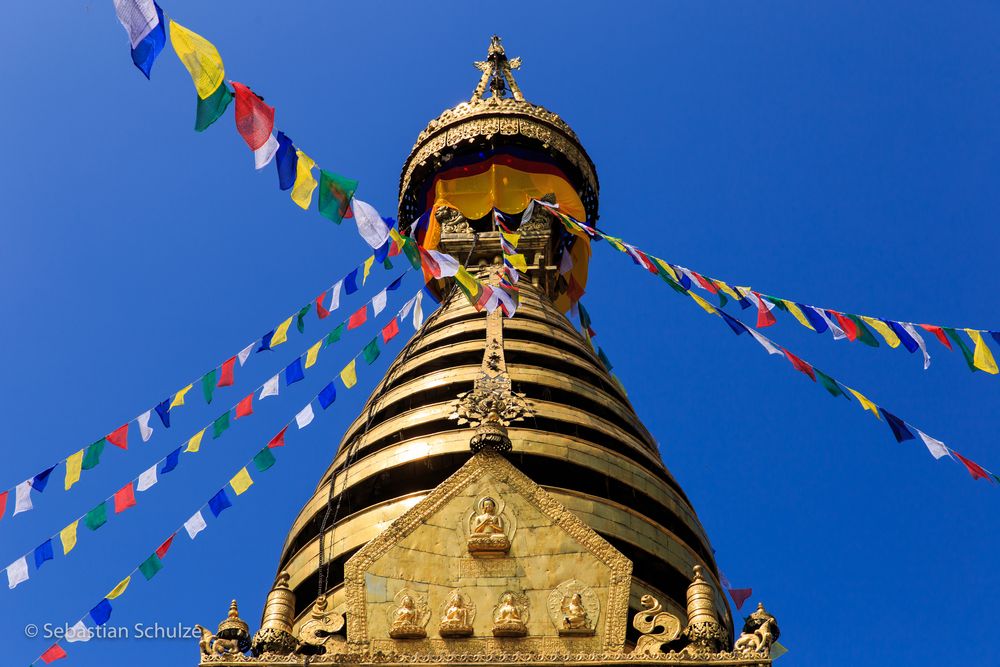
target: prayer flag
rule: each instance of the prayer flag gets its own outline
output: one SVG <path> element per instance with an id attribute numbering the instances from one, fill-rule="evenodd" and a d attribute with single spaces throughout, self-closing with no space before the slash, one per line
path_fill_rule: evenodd
<path id="1" fill-rule="evenodd" d="M 707 302 L 701 297 L 693 292 L 688 292 L 689 296 L 705 311 L 710 314 L 716 314 L 716 309 L 712 305 Z"/>
<path id="2" fill-rule="evenodd" d="M 424 322 L 424 316 L 422 308 L 422 301 L 424 293 L 424 290 L 422 290 L 416 294 L 413 300 L 413 313 L 412 324 L 415 330 L 419 330 Z"/>
<path id="3" fill-rule="evenodd" d="M 287 430 L 288 426 L 286 426 L 281 429 L 281 431 L 270 440 L 268 444 L 268 448 L 274 448 L 284 446 L 285 442 L 284 443 L 285 434 Z"/>
<path id="4" fill-rule="evenodd" d="M 901 341 L 897 334 L 884 322 L 875 318 L 861 315 L 860 319 L 873 328 L 882 336 L 890 347 L 894 349 L 900 345 Z"/>
<path id="5" fill-rule="evenodd" d="M 336 401 L 336 391 L 334 382 L 329 382 L 318 395 L 318 399 L 324 410 Z"/>
<path id="6" fill-rule="evenodd" d="M 177 467 L 181 450 L 180 446 L 167 455 L 165 458 L 165 464 L 160 470 L 160 474 L 165 474 L 171 472 Z"/>
<path id="7" fill-rule="evenodd" d="M 33 553 L 36 570 L 40 568 L 45 561 L 51 560 L 54 558 L 51 537 L 35 548 Z"/>
<path id="8" fill-rule="evenodd" d="M 202 132 L 216 122 L 225 112 L 234 96 L 225 83 L 221 82 L 215 90 L 206 98 L 197 97 L 195 131 Z"/>
<path id="9" fill-rule="evenodd" d="M 752 594 L 752 588 L 737 589 L 727 588 L 728 593 L 735 603 L 737 610 L 740 610 L 745 602 Z"/>
<path id="10" fill-rule="evenodd" d="M 93 633 L 85 624 L 82 619 L 67 630 L 65 636 L 65 640 L 70 643 L 79 642 L 86 642 L 93 638 Z"/>
<path id="11" fill-rule="evenodd" d="M 114 587 L 105 597 L 106 599 L 111 600 L 115 599 L 123 594 L 126 590 L 131 580 L 131 576 L 127 576 Z"/>
<path id="12" fill-rule="evenodd" d="M 924 433 L 918 429 L 914 428 L 917 434 L 923 442 L 932 456 L 933 456 L 936 460 L 949 455 L 949 450 L 942 442 Z"/>
<path id="13" fill-rule="evenodd" d="M 56 466 L 52 466 L 47 469 L 35 475 L 31 482 L 31 488 L 39 493 L 43 492 L 47 485 L 50 476 L 55 467 Z"/>
<path id="14" fill-rule="evenodd" d="M 359 327 L 365 323 L 367 318 L 367 304 L 365 304 L 357 311 L 351 315 L 348 321 L 347 328 L 349 330 Z"/>
<path id="15" fill-rule="evenodd" d="M 350 295 L 358 291 L 357 280 L 358 269 L 354 268 L 343 280 L 343 282 L 346 294 Z"/>
<path id="16" fill-rule="evenodd" d="M 212 426 L 212 438 L 217 439 L 230 427 L 230 413 L 227 409 L 227 411 L 215 419 Z"/>
<path id="17" fill-rule="evenodd" d="M 279 395 L 279 378 L 280 374 L 277 374 L 265 382 L 259 395 L 259 399 L 263 399 L 270 396 L 275 396 Z"/>
<path id="18" fill-rule="evenodd" d="M 137 567 L 147 581 L 151 580 L 157 573 L 163 569 L 163 565 L 160 557 L 153 553 Z"/>
<path id="19" fill-rule="evenodd" d="M 324 341 L 320 340 L 315 343 L 307 350 L 305 364 L 305 368 L 311 368 L 317 361 L 319 352 Z"/>
<path id="20" fill-rule="evenodd" d="M 216 370 L 214 369 L 204 375 L 201 379 L 201 385 L 204 398 L 207 404 L 211 404 L 216 386 Z"/>
<path id="21" fill-rule="evenodd" d="M 105 524 L 107 520 L 107 509 L 105 500 L 100 503 L 88 512 L 83 518 L 84 524 L 90 530 L 95 531 Z"/>
<path id="22" fill-rule="evenodd" d="M 304 319 L 310 310 L 311 304 L 307 304 L 301 308 L 295 317 L 296 323 L 296 327 L 299 333 L 304 333 Z"/>
<path id="23" fill-rule="evenodd" d="M 989 480 L 989 477 L 984 469 L 976 463 L 968 459 L 955 450 L 950 450 L 965 466 L 974 480 L 980 478 Z"/>
<path id="24" fill-rule="evenodd" d="M 888 327 L 894 332 L 908 352 L 913 353 L 918 349 L 919 345 L 914 337 L 905 326 L 901 323 L 889 320 L 883 320 Z"/>
<path id="25" fill-rule="evenodd" d="M 119 19 L 129 34 L 131 46 L 131 55 L 134 65 L 149 79 L 153 64 L 167 42 L 163 14 L 161 8 L 150 0 L 127 1 L 116 0 L 116 9 Z M 134 38 L 139 35 L 143 35 L 137 42 Z"/>
<path id="26" fill-rule="evenodd" d="M 278 345 L 287 341 L 287 334 L 295 315 L 287 319 L 278 325 L 270 342 L 270 346 L 272 349 Z"/>
<path id="27" fill-rule="evenodd" d="M 127 449 L 127 441 L 129 424 L 127 423 L 120 427 L 110 434 L 106 436 L 106 440 L 112 444 L 122 449 Z"/>
<path id="28" fill-rule="evenodd" d="M 156 406 L 155 410 L 160 419 L 165 429 L 170 427 L 170 399 L 168 398 L 161 402 Z"/>
<path id="29" fill-rule="evenodd" d="M 758 308 L 758 317 L 756 325 L 757 328 L 762 328 L 770 326 L 776 323 L 776 319 L 763 299 L 758 295 L 755 294 Z"/>
<path id="30" fill-rule="evenodd" d="M 285 368 L 285 382 L 287 386 L 304 379 L 304 372 L 302 366 L 302 360 L 299 356 Z"/>
<path id="31" fill-rule="evenodd" d="M 22 512 L 31 510 L 33 507 L 30 493 L 32 480 L 30 479 L 22 482 L 17 485 L 15 491 L 15 508 L 12 515 L 16 515 Z"/>
<path id="32" fill-rule="evenodd" d="M 300 207 L 307 210 L 310 206 L 313 193 L 317 185 L 317 181 L 312 175 L 311 170 L 315 166 L 315 162 L 301 150 L 296 150 L 296 172 L 295 181 L 291 191 L 291 199 Z"/>
<path id="33" fill-rule="evenodd" d="M 383 289 L 372 298 L 373 317 L 377 317 L 385 308 L 387 301 L 387 290 Z"/>
<path id="34" fill-rule="evenodd" d="M 171 409 L 175 407 L 180 406 L 185 404 L 185 397 L 186 393 L 192 389 L 193 385 L 190 384 L 185 387 L 177 392 L 174 396 L 170 404 L 169 408 Z"/>
<path id="35" fill-rule="evenodd" d="M 13 589 L 21 583 L 29 579 L 28 566 L 26 556 L 23 556 L 6 567 L 9 589 Z"/>
<path id="36" fill-rule="evenodd" d="M 5 512 L 6 508 L 9 491 L 0 492 L 0 518 L 2 518 Z"/>
<path id="37" fill-rule="evenodd" d="M 245 466 L 228 482 L 237 496 L 242 495 L 253 483 L 253 482 Z"/>
<path id="38" fill-rule="evenodd" d="M 369 365 L 375 361 L 379 357 L 380 353 L 378 345 L 378 338 L 373 338 L 362 350 L 363 357 Z"/>
<path id="39" fill-rule="evenodd" d="M 271 134 L 262 146 L 254 151 L 254 163 L 256 171 L 262 169 L 268 165 L 273 159 L 279 146 L 274 134 Z"/>
<path id="40" fill-rule="evenodd" d="M 253 396 L 253 392 L 245 397 L 237 404 L 235 416 L 238 419 L 252 414 L 253 412 L 252 406 Z"/>
<path id="41" fill-rule="evenodd" d="M 340 294 L 343 284 L 343 279 L 333 285 L 331 289 L 331 297 L 329 309 L 331 313 L 339 308 Z"/>
<path id="42" fill-rule="evenodd" d="M 234 370 L 236 361 L 236 357 L 232 357 L 224 362 L 221 368 L 221 373 L 217 382 L 217 387 L 232 386 L 234 383 Z"/>
<path id="43" fill-rule="evenodd" d="M 222 85 L 224 77 L 224 66 L 220 55 L 215 46 L 201 36 L 180 25 L 176 21 L 170 20 L 170 40 L 176 54 L 190 74 L 199 96 L 202 99 L 208 98 Z"/>
<path id="44" fill-rule="evenodd" d="M 82 470 L 89 470 L 95 467 L 99 464 L 101 456 L 105 448 L 106 440 L 103 438 L 88 446 L 86 449 L 82 459 L 81 466 Z"/>
<path id="45" fill-rule="evenodd" d="M 879 343 L 870 330 L 865 325 L 861 318 L 856 315 L 846 315 L 856 326 L 858 340 L 863 343 L 872 347 L 879 347 Z"/>
<path id="46" fill-rule="evenodd" d="M 198 452 L 206 429 L 202 429 L 191 438 L 188 440 L 185 451 L 189 453 L 196 453 Z"/>
<path id="47" fill-rule="evenodd" d="M 974 354 L 968 347 L 964 341 L 959 337 L 955 329 L 950 327 L 944 327 L 943 329 L 948 336 L 960 349 L 970 370 L 974 372 L 979 369 L 975 364 Z"/>
<path id="48" fill-rule="evenodd" d="M 150 488 L 157 483 L 157 468 L 155 464 L 140 474 L 138 481 L 137 489 L 140 493 Z"/>
<path id="49" fill-rule="evenodd" d="M 311 423 L 314 418 L 314 414 L 311 403 L 305 406 L 295 417 L 295 419 L 298 429 L 303 429 Z"/>
<path id="50" fill-rule="evenodd" d="M 276 331 L 272 330 L 266 334 L 262 337 L 260 345 L 256 351 L 258 352 L 267 351 L 271 349 L 271 342 Z"/>
<path id="51" fill-rule="evenodd" d="M 399 334 L 399 324 L 397 318 L 394 317 L 381 331 L 381 335 L 384 343 L 388 343 L 394 337 Z"/>
<path id="52" fill-rule="evenodd" d="M 774 641 L 771 646 L 769 652 L 769 659 L 773 661 L 776 660 L 785 654 L 788 653 L 788 649 L 778 641 Z"/>
<path id="53" fill-rule="evenodd" d="M 253 463 L 258 472 L 264 472 L 274 465 L 276 459 L 270 449 L 271 448 L 264 448 L 257 453 L 253 458 Z"/>
<path id="54" fill-rule="evenodd" d="M 321 169 L 320 171 L 319 198 L 318 206 L 320 213 L 339 225 L 347 212 L 351 200 L 357 188 L 358 182 Z"/>
<path id="55" fill-rule="evenodd" d="M 152 412 L 149 409 L 137 418 L 137 423 L 140 431 L 140 435 L 143 442 L 148 442 L 154 430 L 149 425 Z"/>
<path id="56" fill-rule="evenodd" d="M 952 346 L 941 327 L 933 325 L 921 324 L 920 327 L 935 335 L 936 338 L 946 347 L 950 350 Z"/>
<path id="57" fill-rule="evenodd" d="M 798 305 L 790 301 L 783 301 L 784 304 L 788 312 L 790 312 L 798 321 L 801 325 L 812 330 L 815 330 L 812 324 L 806 317 L 802 310 L 798 306 Z"/>
<path id="58" fill-rule="evenodd" d="M 277 134 L 278 147 L 276 155 L 276 164 L 279 180 L 279 188 L 283 191 L 291 189 L 294 185 L 296 178 L 297 164 L 298 160 L 292 140 L 280 131 Z"/>
<path id="59" fill-rule="evenodd" d="M 169 536 L 155 551 L 155 553 L 160 559 L 164 558 L 169 549 L 176 534 L 174 533 Z"/>
<path id="60" fill-rule="evenodd" d="M 901 325 L 907 333 L 912 338 L 923 354 L 925 371 L 929 367 L 931 359 L 925 342 L 922 336 L 917 331 L 913 324 L 906 323 Z"/>
<path id="61" fill-rule="evenodd" d="M 753 329 L 747 327 L 746 331 L 767 351 L 769 355 L 783 355 L 783 350 L 775 345 L 768 339 Z"/>
<path id="62" fill-rule="evenodd" d="M 878 408 L 885 419 L 897 441 L 901 443 L 906 440 L 914 439 L 914 435 L 910 430 L 905 422 L 883 408 Z"/>
<path id="63" fill-rule="evenodd" d="M 849 400 L 849 399 L 840 386 L 835 380 L 818 369 L 812 368 L 823 387 L 834 397 L 842 395 Z"/>
<path id="64" fill-rule="evenodd" d="M 980 331 L 972 329 L 965 329 L 966 333 L 970 336 L 975 345 L 974 356 L 974 363 L 977 368 L 991 374 L 998 374 L 998 366 L 993 356 Z"/>
<path id="65" fill-rule="evenodd" d="M 822 314 L 812 307 L 801 304 L 795 304 L 800 310 L 811 326 L 817 333 L 824 333 L 828 328 L 828 323 L 826 318 Z"/>
<path id="66" fill-rule="evenodd" d="M 131 481 L 114 494 L 114 510 L 116 514 L 120 513 L 136 504 L 132 482 Z"/>
<path id="67" fill-rule="evenodd" d="M 110 618 L 112 611 L 112 607 L 108 599 L 104 597 L 95 607 L 90 610 L 89 614 L 93 622 L 98 626 L 104 625 Z"/>
<path id="68" fill-rule="evenodd" d="M 237 130 L 252 151 L 256 151 L 267 143 L 272 134 L 275 110 L 264 102 L 263 99 L 242 83 L 231 81 L 235 94 L 235 120 Z"/>
<path id="69" fill-rule="evenodd" d="M 807 375 L 811 380 L 816 381 L 816 377 L 814 372 L 812 366 L 786 349 L 782 351 L 783 353 L 793 366 L 797 370 Z"/>
<path id="70" fill-rule="evenodd" d="M 41 654 L 40 658 L 46 665 L 56 661 L 67 657 L 65 650 L 57 644 L 54 644 Z"/>
<path id="71" fill-rule="evenodd" d="M 220 489 L 209 501 L 209 507 L 212 513 L 216 518 L 226 509 L 232 506 L 232 504 L 224 490 L 226 489 Z"/>
<path id="72" fill-rule="evenodd" d="M 833 336 L 834 340 L 839 340 L 847 337 L 846 333 L 835 323 L 829 314 L 821 309 L 816 308 L 814 311 L 823 318 L 830 329 Z"/>
<path id="73" fill-rule="evenodd" d="M 423 248 L 418 248 L 422 261 L 422 265 L 426 272 L 436 278 L 441 278 L 454 276 L 458 271 L 460 267 L 458 260 L 451 255 L 434 250 L 427 250 Z"/>
<path id="74" fill-rule="evenodd" d="M 358 231 L 367 244 L 374 249 L 379 248 L 384 245 L 389 237 L 389 227 L 374 207 L 363 201 L 354 198 L 352 206 Z"/>
<path id="75" fill-rule="evenodd" d="M 189 536 L 190 539 L 195 539 L 196 535 L 206 528 L 206 523 L 200 509 L 184 523 L 184 528 Z"/>
<path id="76" fill-rule="evenodd" d="M 345 329 L 345 325 L 346 324 L 342 323 L 329 333 L 324 340 L 324 346 L 329 346 L 339 341 Z"/>
<path id="77" fill-rule="evenodd" d="M 323 301 L 325 300 L 326 292 L 324 291 L 317 296 L 315 300 L 315 305 L 318 319 L 322 320 L 329 316 L 330 311 L 326 309 L 323 305 Z"/>
<path id="78" fill-rule="evenodd" d="M 857 399 L 864 410 L 872 412 L 877 419 L 880 419 L 878 406 L 876 405 L 861 393 L 853 389 L 849 388 L 848 389 L 855 397 Z"/>
<path id="79" fill-rule="evenodd" d="M 849 341 L 854 342 L 858 337 L 858 333 L 857 324 L 846 315 L 833 311 L 827 311 L 836 319 L 845 335 Z"/>
<path id="80" fill-rule="evenodd" d="M 77 531 L 79 520 L 75 520 L 60 531 L 59 535 L 64 555 L 68 554 L 75 546 L 77 541 Z"/>
<path id="81" fill-rule="evenodd" d="M 346 388 L 349 389 L 353 387 L 357 383 L 356 368 L 356 359 L 353 359 L 340 373 L 340 377 Z"/>

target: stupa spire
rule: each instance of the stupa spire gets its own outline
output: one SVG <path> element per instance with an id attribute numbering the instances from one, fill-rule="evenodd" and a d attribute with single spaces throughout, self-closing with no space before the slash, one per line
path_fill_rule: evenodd
<path id="1" fill-rule="evenodd" d="M 521 63 L 520 56 L 509 60 L 506 55 L 499 36 L 493 34 L 489 47 L 486 61 L 475 61 L 474 66 L 483 73 L 471 99 L 474 102 L 485 97 L 487 86 L 489 86 L 493 96 L 497 98 L 502 98 L 506 96 L 508 85 L 513 98 L 518 101 L 524 101 L 524 97 L 511 71 L 520 68 Z"/>

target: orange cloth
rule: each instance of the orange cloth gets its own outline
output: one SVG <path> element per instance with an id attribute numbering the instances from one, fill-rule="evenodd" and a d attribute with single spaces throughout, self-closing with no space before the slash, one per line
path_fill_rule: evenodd
<path id="1" fill-rule="evenodd" d="M 455 178 L 438 180 L 435 184 L 435 202 L 445 201 L 460 211 L 467 219 L 474 220 L 482 218 L 495 208 L 506 214 L 519 214 L 525 209 L 532 198 L 539 199 L 546 194 L 553 193 L 562 211 L 579 220 L 586 220 L 586 214 L 583 204 L 573 187 L 563 178 L 554 174 L 532 173 L 503 165 L 493 164 L 483 173 Z"/>

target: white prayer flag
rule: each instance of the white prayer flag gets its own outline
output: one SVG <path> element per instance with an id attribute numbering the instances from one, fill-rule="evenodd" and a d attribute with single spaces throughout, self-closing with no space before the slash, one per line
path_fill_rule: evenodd
<path id="1" fill-rule="evenodd" d="M 9 588 L 13 589 L 19 584 L 29 579 L 28 568 L 26 556 L 23 556 L 6 567 L 8 580 Z"/>
<path id="2" fill-rule="evenodd" d="M 372 298 L 373 317 L 377 317 L 382 312 L 386 306 L 387 298 L 387 292 L 385 288 Z"/>
<path id="3" fill-rule="evenodd" d="M 66 630 L 65 636 L 65 640 L 70 643 L 77 642 L 85 642 L 90 640 L 93 636 L 93 631 L 84 624 L 83 619 L 71 627 Z"/>
<path id="4" fill-rule="evenodd" d="M 239 363 L 241 367 L 243 366 L 257 344 L 256 340 L 255 342 L 250 344 L 238 353 L 238 357 Z"/>
<path id="5" fill-rule="evenodd" d="M 331 312 L 335 310 L 339 307 L 340 299 L 340 295 L 343 283 L 343 280 L 339 280 L 331 289 L 331 298 L 330 305 L 328 309 Z"/>
<path id="6" fill-rule="evenodd" d="M 950 456 L 948 448 L 940 441 L 914 428 L 931 454 L 935 459 L 939 459 L 945 456 Z"/>
<path id="7" fill-rule="evenodd" d="M 146 37 L 159 22 L 153 0 L 114 0 L 117 17 L 129 35 L 130 44 L 133 49 Z"/>
<path id="8" fill-rule="evenodd" d="M 417 330 L 422 326 L 424 319 L 422 308 L 422 303 L 423 291 L 421 290 L 415 297 L 414 302 L 412 323 L 415 330 Z"/>
<path id="9" fill-rule="evenodd" d="M 311 403 L 310 403 L 294 417 L 299 429 L 302 429 L 309 425 L 314 419 L 314 414 Z"/>
<path id="10" fill-rule="evenodd" d="M 524 222 L 528 222 L 531 218 L 534 212 L 535 200 L 531 199 L 526 207 L 522 213 L 521 220 Z"/>
<path id="11" fill-rule="evenodd" d="M 153 428 L 148 425 L 151 417 L 151 411 L 148 410 L 138 417 L 137 421 L 140 432 L 141 438 L 143 442 L 148 442 L 153 432 Z"/>
<path id="12" fill-rule="evenodd" d="M 406 302 L 399 312 L 398 315 L 401 320 L 405 319 L 408 315 L 413 306 L 416 297 L 412 297 L 411 299 Z"/>
<path id="13" fill-rule="evenodd" d="M 30 479 L 17 485 L 15 494 L 16 498 L 15 509 L 13 515 L 33 509 L 30 493 L 32 486 L 32 480 Z"/>
<path id="14" fill-rule="evenodd" d="M 272 133 L 264 145 L 254 151 L 254 155 L 255 169 L 260 170 L 269 164 L 273 159 L 279 146 L 278 142 L 273 133 Z"/>
<path id="15" fill-rule="evenodd" d="M 930 364 L 930 356 L 925 342 L 921 335 L 918 333 L 913 325 L 908 323 L 901 323 L 901 325 L 906 332 L 915 340 L 923 354 L 924 360 L 924 369 L 927 370 Z"/>
<path id="16" fill-rule="evenodd" d="M 261 399 L 271 396 L 277 396 L 279 393 L 279 380 L 280 372 L 268 380 L 262 387 L 259 397 Z"/>
<path id="17" fill-rule="evenodd" d="M 771 341 L 750 327 L 744 327 L 764 349 L 771 355 L 783 355 L 782 351 L 771 343 Z"/>
<path id="18" fill-rule="evenodd" d="M 437 278 L 451 277 L 455 276 L 460 268 L 460 264 L 456 258 L 451 255 L 434 250 L 423 250 L 438 264 L 438 272 L 430 271 Z"/>
<path id="19" fill-rule="evenodd" d="M 561 275 L 568 273 L 573 267 L 573 260 L 568 248 L 564 248 L 561 256 L 558 270 Z"/>
<path id="20" fill-rule="evenodd" d="M 206 523 L 200 510 L 199 510 L 183 524 L 186 531 L 190 539 L 194 540 L 197 534 L 206 528 Z"/>
<path id="21" fill-rule="evenodd" d="M 825 320 L 829 327 L 835 340 L 843 339 L 847 337 L 846 334 L 822 309 L 805 306 L 810 308 L 817 313 Z"/>
<path id="22" fill-rule="evenodd" d="M 157 465 L 155 464 L 140 474 L 138 481 L 137 490 L 140 492 L 144 491 L 151 487 L 157 483 Z"/>
<path id="23" fill-rule="evenodd" d="M 385 243 L 389 236 L 389 227 L 379 214 L 376 209 L 369 204 L 354 197 L 352 203 L 352 208 L 359 233 L 368 245 L 374 249 L 380 248 Z"/>

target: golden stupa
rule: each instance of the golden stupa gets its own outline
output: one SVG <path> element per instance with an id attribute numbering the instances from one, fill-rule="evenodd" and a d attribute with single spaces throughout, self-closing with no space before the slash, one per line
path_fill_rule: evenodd
<path id="1" fill-rule="evenodd" d="M 399 207 L 400 229 L 408 229 L 429 212 L 441 228 L 423 240 L 458 258 L 485 283 L 497 286 L 503 265 L 499 235 L 491 212 L 496 208 L 520 236 L 517 249 L 528 261 L 518 283 L 520 301 L 515 317 L 478 311 L 447 279 L 431 283 L 442 302 L 392 364 L 341 441 L 337 454 L 289 531 L 259 629 L 253 636 L 239 621 L 235 601 L 220 631 L 201 640 L 202 665 L 449 664 L 623 665 L 657 663 L 693 665 L 770 665 L 769 650 L 779 633 L 775 619 L 760 606 L 736 637 L 708 538 L 690 502 L 661 459 L 655 441 L 637 417 L 624 392 L 563 313 L 579 296 L 586 274 L 584 240 L 570 239 L 549 207 L 530 204 L 536 198 L 593 223 L 597 219 L 599 186 L 594 166 L 573 130 L 558 116 L 525 100 L 511 72 L 521 63 L 508 57 L 494 36 L 472 99 L 444 112 L 421 133 L 401 172 Z M 563 255 L 577 245 L 572 271 Z"/>

